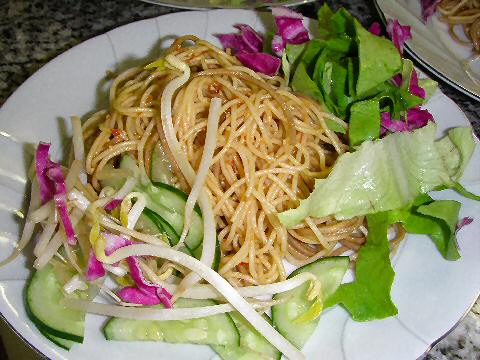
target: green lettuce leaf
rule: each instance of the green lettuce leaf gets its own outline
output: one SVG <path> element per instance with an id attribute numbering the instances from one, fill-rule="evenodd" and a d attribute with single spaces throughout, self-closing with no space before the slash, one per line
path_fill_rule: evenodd
<path id="1" fill-rule="evenodd" d="M 294 74 L 292 81 L 292 87 L 294 91 L 302 92 L 303 93 L 322 103 L 323 103 L 323 96 L 320 90 L 317 85 L 310 77 L 307 73 L 304 64 L 300 63 L 297 67 Z"/>
<path id="2" fill-rule="evenodd" d="M 342 154 L 337 160 L 329 176 L 325 179 L 316 179 L 315 188 L 308 198 L 301 201 L 299 207 L 277 214 L 280 220 L 286 227 L 291 227 L 297 224 L 308 216 L 322 217 L 328 215 L 334 215 L 339 219 L 344 219 L 362 215 L 402 208 L 407 205 L 419 195 L 426 193 L 442 185 L 452 185 L 453 181 L 435 141 L 436 126 L 433 122 L 413 132 L 396 133 L 388 135 L 380 140 L 363 142 L 355 152 Z M 463 152 L 470 149 L 469 145 L 462 144 L 457 150 L 462 154 L 459 158 L 460 162 L 468 157 Z M 472 137 L 467 136 L 462 140 L 466 142 L 473 141 Z"/>
<path id="3" fill-rule="evenodd" d="M 402 68 L 402 60 L 398 51 L 391 41 L 375 35 L 366 30 L 357 20 L 354 20 L 358 50 L 359 64 L 360 64 L 358 80 L 356 86 L 356 91 L 359 96 L 381 84 L 400 72 Z"/>
<path id="4" fill-rule="evenodd" d="M 350 109 L 349 138 L 350 148 L 354 148 L 362 143 L 366 140 L 371 140 L 378 139 L 380 135 L 380 113 L 378 100 L 373 99 L 354 103 Z"/>
<path id="5" fill-rule="evenodd" d="M 426 95 L 424 100 L 424 104 L 425 103 L 429 101 L 436 91 L 438 87 L 438 83 L 434 80 L 427 78 L 422 78 L 424 79 L 419 79 L 419 86 L 425 90 Z"/>
<path id="6" fill-rule="evenodd" d="M 458 182 L 454 182 L 452 186 L 450 188 L 455 191 L 459 194 L 466 198 L 473 200 L 480 201 L 480 196 L 473 193 L 469 191 L 459 183 Z"/>
<path id="7" fill-rule="evenodd" d="M 287 58 L 290 64 L 294 64 L 298 61 L 297 60 L 303 57 L 304 52 L 308 46 L 309 41 L 308 43 L 298 44 L 297 45 L 291 44 L 287 44 L 285 48 Z"/>
<path id="8" fill-rule="evenodd" d="M 470 127 L 458 127 L 452 129 L 447 132 L 447 135 L 440 140 L 436 142 L 437 148 L 442 157 L 446 167 L 452 180 L 457 181 L 462 175 L 474 151 L 475 147 L 472 131 Z"/>
<path id="9" fill-rule="evenodd" d="M 329 129 L 335 132 L 339 133 L 346 134 L 347 130 L 342 126 L 333 120 L 327 118 L 325 121 L 326 124 Z"/>
<path id="10" fill-rule="evenodd" d="M 448 260 L 456 260 L 460 257 L 455 235 L 455 228 L 458 221 L 458 216 L 461 205 L 459 202 L 451 200 L 438 200 L 426 205 L 422 205 L 417 208 L 417 213 L 424 215 L 423 221 L 429 220 L 426 225 L 422 223 L 423 226 L 419 226 L 421 222 L 417 221 L 415 229 L 411 224 L 412 220 L 410 216 L 405 223 L 405 228 L 408 232 L 412 233 L 429 234 L 438 249 L 444 258 Z M 421 216 L 416 215 L 417 218 Z"/>
<path id="11" fill-rule="evenodd" d="M 322 7 L 318 10 L 317 14 L 319 29 L 319 39 L 327 39 L 333 36 L 335 32 L 332 27 L 331 19 L 334 13 L 330 8 L 326 2 L 325 2 Z"/>
<path id="12" fill-rule="evenodd" d="M 440 200 L 434 201 L 428 194 L 422 194 L 415 199 L 411 205 L 406 207 L 389 212 L 389 219 L 390 223 L 401 222 L 408 233 L 429 235 L 444 258 L 448 260 L 456 260 L 460 257 L 457 246 L 455 233 L 458 216 L 461 204 L 452 200 Z"/>
<path id="13" fill-rule="evenodd" d="M 355 281 L 347 284 L 342 284 L 333 295 L 332 295 L 325 301 L 324 308 L 340 303 L 349 311 L 353 319 L 357 321 L 366 321 L 385 318 L 397 314 L 397 309 L 393 303 L 390 294 L 391 288 L 395 274 L 390 262 L 390 253 L 389 242 L 387 236 L 389 221 L 388 213 L 382 211 L 381 213 L 373 214 L 367 216 L 368 229 L 368 237 L 365 245 L 360 248 L 356 264 Z"/>

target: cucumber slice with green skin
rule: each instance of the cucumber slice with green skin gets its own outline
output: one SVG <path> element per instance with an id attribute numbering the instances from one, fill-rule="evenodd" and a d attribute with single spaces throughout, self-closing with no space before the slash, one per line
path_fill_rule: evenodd
<path id="1" fill-rule="evenodd" d="M 154 182 L 171 183 L 171 178 L 172 180 L 173 175 L 170 169 L 170 164 L 159 141 L 155 146 L 152 156 L 151 163 L 150 179 Z"/>
<path id="2" fill-rule="evenodd" d="M 272 309 L 272 318 L 274 326 L 283 336 L 299 349 L 303 347 L 318 325 L 319 318 L 305 323 L 296 323 L 295 319 L 304 313 L 311 307 L 314 302 L 306 300 L 306 293 L 310 285 L 308 282 L 296 288 L 286 292 L 274 295 L 273 300 L 289 299 L 284 302 L 273 306 Z M 325 258 L 304 266 L 294 271 L 289 278 L 304 272 L 310 272 L 314 274 L 321 283 L 322 295 L 322 303 L 337 290 L 349 265 L 349 258 L 345 256 Z"/>
<path id="3" fill-rule="evenodd" d="M 152 220 L 151 216 L 147 213 L 152 211 L 146 208 L 145 208 L 143 212 L 140 216 L 136 224 L 135 225 L 135 230 L 146 234 L 155 236 L 165 232 L 163 228 L 161 225 Z"/>
<path id="4" fill-rule="evenodd" d="M 48 264 L 43 269 L 36 271 L 26 288 L 26 307 L 27 313 L 30 318 L 40 330 L 56 337 L 65 339 L 81 343 L 83 342 L 85 313 L 75 310 L 70 309 L 59 303 L 64 297 L 61 286 L 57 280 L 54 272 L 52 266 Z"/>
<path id="5" fill-rule="evenodd" d="M 104 328 L 104 334 L 107 340 L 128 341 L 160 341 L 172 343 L 186 343 L 216 345 L 229 346 L 238 346 L 240 339 L 239 333 L 233 321 L 229 315 L 225 313 L 196 319 L 178 321 L 172 320 L 168 321 L 144 320 L 132 320 L 117 318 L 113 318 L 108 321 Z M 211 300 L 178 299 L 175 304 L 175 308 L 181 308 L 217 305 L 215 301 Z"/>
<path id="6" fill-rule="evenodd" d="M 211 347 L 225 360 L 276 360 L 280 359 L 282 354 L 273 346 L 257 331 L 237 312 L 232 312 L 230 314 L 240 334 L 240 346 L 220 346 L 216 345 Z M 271 319 L 265 314 L 264 318 L 271 323 Z"/>
<path id="7" fill-rule="evenodd" d="M 152 210 L 164 219 L 174 229 L 177 234 L 181 234 L 183 230 L 184 220 L 184 214 L 186 202 L 186 194 L 175 188 L 165 184 L 156 183 L 152 185 L 139 189 L 146 195 L 147 201 L 147 207 Z M 194 250 L 202 244 L 203 238 L 203 220 L 199 212 L 193 210 L 192 217 L 192 223 L 187 236 L 185 240 L 185 244 L 190 250 Z"/>
<path id="8" fill-rule="evenodd" d="M 158 214 L 154 211 L 148 208 L 145 208 L 142 215 L 145 215 L 161 232 L 165 233 L 168 239 L 171 246 L 175 246 L 179 242 L 180 238 L 179 234 L 175 230 L 169 223 Z"/>
<path id="9" fill-rule="evenodd" d="M 141 184 L 139 180 L 134 190 L 144 194 L 147 201 L 147 207 L 156 213 L 172 227 L 177 234 L 181 234 L 183 230 L 184 220 L 184 215 L 185 207 L 188 195 L 179 189 L 167 184 L 159 182 L 150 183 L 146 185 Z M 199 207 L 196 204 L 192 217 L 192 223 L 188 234 L 185 240 L 186 247 L 190 250 L 195 250 L 200 246 L 203 240 L 203 221 Z M 120 163 L 120 168 L 130 171 L 134 176 L 138 176 L 139 170 L 135 160 L 129 156 L 123 156 Z"/>
<path id="10" fill-rule="evenodd" d="M 39 329 L 40 333 L 46 337 L 49 340 L 56 345 L 66 350 L 70 350 L 71 348 L 75 343 L 74 341 L 69 340 L 65 339 L 52 335 L 45 331 L 41 329 Z"/>

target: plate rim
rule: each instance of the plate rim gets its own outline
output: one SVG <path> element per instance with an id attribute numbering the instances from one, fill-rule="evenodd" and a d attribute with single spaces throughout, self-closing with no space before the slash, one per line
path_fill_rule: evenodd
<path id="1" fill-rule="evenodd" d="M 314 2 L 317 0 L 284 0 L 274 4 L 267 4 L 267 3 L 249 6 L 248 7 L 221 5 L 213 5 L 209 7 L 189 5 L 180 5 L 171 3 L 167 0 L 139 0 L 150 4 L 163 6 L 174 9 L 195 10 L 204 10 L 204 11 L 225 9 L 226 10 L 256 10 L 268 8 L 272 7 L 272 5 L 277 6 L 284 6 L 288 7 L 293 6 L 297 6 Z"/>
<path id="2" fill-rule="evenodd" d="M 417 61 L 430 72 L 457 90 L 477 101 L 480 101 L 480 90 L 477 94 L 467 89 L 461 85 L 452 80 L 449 76 L 437 70 L 429 64 L 416 53 L 412 50 L 408 43 L 409 39 L 404 46 L 409 55 Z M 379 0 L 374 0 L 374 4 L 377 11 L 384 26 L 386 26 L 387 21 L 386 16 L 379 4 Z"/>

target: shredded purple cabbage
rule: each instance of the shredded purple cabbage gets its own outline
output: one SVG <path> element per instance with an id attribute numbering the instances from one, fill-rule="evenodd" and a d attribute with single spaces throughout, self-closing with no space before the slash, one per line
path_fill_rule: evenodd
<path id="1" fill-rule="evenodd" d="M 407 110 L 407 127 L 408 131 L 412 131 L 416 129 L 421 128 L 427 125 L 427 123 L 431 121 L 434 122 L 433 115 L 429 113 L 429 111 L 425 109 L 421 109 L 420 107 L 415 107 Z"/>
<path id="2" fill-rule="evenodd" d="M 455 233 L 456 233 L 463 228 L 463 227 L 468 225 L 472 223 L 474 219 L 470 217 L 462 217 L 464 218 L 460 219 L 456 225 Z"/>
<path id="3" fill-rule="evenodd" d="M 237 24 L 233 26 L 240 31 L 239 33 L 219 34 L 215 35 L 219 40 L 224 48 L 230 48 L 234 54 L 241 52 L 253 53 L 257 53 L 261 51 L 263 47 L 263 38 L 253 29 L 249 25 L 243 24 Z"/>
<path id="4" fill-rule="evenodd" d="M 129 303 L 147 305 L 157 305 L 161 303 L 161 302 L 157 295 L 156 296 L 156 291 L 150 292 L 143 290 L 141 290 L 133 286 L 125 287 L 118 291 L 117 294 L 122 300 Z"/>
<path id="5" fill-rule="evenodd" d="M 49 153 L 50 144 L 42 142 L 40 142 L 37 148 L 35 158 L 36 175 L 39 185 L 41 201 L 45 203 L 53 198 L 56 208 L 62 222 L 68 243 L 71 245 L 76 245 L 75 233 L 68 213 L 67 204 L 67 191 L 63 174 L 60 165 L 50 160 Z"/>
<path id="6" fill-rule="evenodd" d="M 255 71 L 260 72 L 269 76 L 273 76 L 277 74 L 281 64 L 281 60 L 278 58 L 268 54 L 264 53 L 249 53 L 241 52 L 236 55 L 239 61 L 245 66 Z"/>
<path id="7" fill-rule="evenodd" d="M 393 43 L 397 48 L 403 56 L 404 43 L 408 40 L 412 38 L 411 32 L 409 26 L 403 26 L 396 20 L 389 19 L 387 23 L 387 32 L 391 39 Z"/>
<path id="8" fill-rule="evenodd" d="M 105 276 L 106 273 L 102 263 L 97 259 L 92 249 L 90 251 L 87 267 L 86 278 L 87 281 L 93 281 L 104 276 Z"/>
<path id="9" fill-rule="evenodd" d="M 411 76 L 409 88 L 409 92 L 412 94 L 424 99 L 426 98 L 426 93 L 424 89 L 419 86 L 418 75 L 415 69 L 413 69 Z"/>
<path id="10" fill-rule="evenodd" d="M 54 186 L 48 178 L 46 173 L 51 166 L 52 163 L 49 158 L 49 149 L 52 144 L 40 142 L 37 148 L 35 158 L 36 176 L 39 186 L 41 200 L 42 204 L 43 204 L 52 199 L 54 192 Z"/>
<path id="11" fill-rule="evenodd" d="M 422 12 L 422 17 L 424 21 L 427 21 L 429 17 L 433 15 L 436 11 L 437 7 L 441 2 L 443 0 L 420 0 L 421 4 Z"/>
<path id="12" fill-rule="evenodd" d="M 430 121 L 434 122 L 433 116 L 426 110 L 419 107 L 415 107 L 408 110 L 407 111 L 406 119 L 395 120 L 391 118 L 391 114 L 388 112 L 381 112 L 381 135 L 383 136 L 387 131 L 392 132 L 397 132 L 412 131 L 416 129 L 424 127 Z"/>
<path id="13" fill-rule="evenodd" d="M 130 270 L 130 275 L 134 281 L 138 289 L 143 292 L 147 295 L 152 295 L 151 297 L 157 298 L 158 302 L 163 304 L 167 308 L 172 308 L 171 295 L 164 289 L 159 285 L 152 283 L 145 279 L 144 275 L 140 268 L 138 258 L 134 257 L 127 257 L 126 260 Z"/>
<path id="14" fill-rule="evenodd" d="M 111 211 L 118 207 L 121 204 L 122 200 L 123 199 L 113 199 L 104 206 L 104 209 L 108 211 Z"/>
<path id="15" fill-rule="evenodd" d="M 134 244 L 134 242 L 125 238 L 121 236 L 109 233 L 104 232 L 100 235 L 103 236 L 106 242 L 105 249 L 105 255 L 109 256 L 114 252 L 120 248 L 126 246 Z"/>
<path id="16" fill-rule="evenodd" d="M 309 34 L 303 23 L 303 15 L 285 7 L 274 7 L 272 10 L 272 15 L 274 16 L 276 25 L 278 30 L 276 36 L 272 42 L 272 50 L 276 55 L 280 56 L 286 44 L 300 44 L 309 41 Z"/>
<path id="17" fill-rule="evenodd" d="M 136 287 L 127 287 L 122 289 L 117 293 L 124 301 L 146 305 L 154 305 L 162 303 L 166 308 L 170 308 L 173 306 L 171 300 L 171 294 L 160 286 L 149 281 L 145 278 L 141 269 L 138 258 L 133 256 L 125 258 L 130 270 L 130 275 L 135 283 Z M 121 236 L 105 232 L 101 234 L 106 239 L 105 254 L 108 256 L 117 250 L 122 247 L 131 245 L 136 243 Z"/>
<path id="18" fill-rule="evenodd" d="M 380 36 L 381 34 L 381 26 L 379 22 L 373 22 L 368 29 L 369 32 L 375 35 Z"/>

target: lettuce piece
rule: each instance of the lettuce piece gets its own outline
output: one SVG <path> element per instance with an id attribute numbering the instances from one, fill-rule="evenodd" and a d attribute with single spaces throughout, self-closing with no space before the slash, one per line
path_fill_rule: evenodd
<path id="1" fill-rule="evenodd" d="M 411 205 L 404 208 L 389 212 L 390 223 L 398 222 L 402 222 L 405 229 L 408 233 L 429 235 L 444 258 L 448 260 L 456 260 L 460 257 L 456 240 L 456 231 L 458 220 L 458 216 L 461 204 L 452 200 L 442 200 L 434 201 L 430 196 L 423 194 L 415 199 Z"/>
<path id="2" fill-rule="evenodd" d="M 325 121 L 328 128 L 333 131 L 336 132 L 344 134 L 346 134 L 347 130 L 336 122 L 334 120 L 330 119 L 327 118 Z"/>
<path id="3" fill-rule="evenodd" d="M 306 43 L 300 44 L 287 44 L 285 48 L 287 58 L 290 64 L 294 64 L 300 57 L 305 57 L 304 53 L 311 42 L 311 41 Z"/>
<path id="4" fill-rule="evenodd" d="M 470 127 L 459 127 L 451 129 L 447 132 L 447 136 L 436 142 L 437 149 L 442 157 L 449 174 L 453 181 L 458 181 L 462 175 L 474 151 L 475 147 L 472 131 Z"/>
<path id="5" fill-rule="evenodd" d="M 359 96 L 382 83 L 388 80 L 401 71 L 402 67 L 402 60 L 400 54 L 390 40 L 369 33 L 357 20 L 354 20 L 356 35 L 356 39 L 358 46 L 359 68 L 359 74 L 356 86 L 356 91 Z"/>
<path id="6" fill-rule="evenodd" d="M 398 314 L 397 309 L 393 303 L 390 294 L 391 288 L 395 274 L 390 262 L 390 253 L 389 242 L 387 236 L 389 221 L 389 217 L 387 212 L 381 212 L 376 214 L 371 214 L 367 216 L 368 229 L 368 235 L 366 243 L 359 251 L 356 266 L 355 281 L 347 284 L 342 284 L 333 295 L 326 299 L 324 308 L 340 303 L 349 311 L 353 319 L 357 321 L 368 321 L 376 319 L 381 319 Z"/>
<path id="7" fill-rule="evenodd" d="M 306 43 L 304 54 L 303 52 L 301 59 L 307 69 L 309 69 L 313 70 L 313 67 L 318 56 L 324 48 L 325 46 L 325 41 L 317 39 L 313 39 Z M 287 47 L 288 49 L 288 44 Z"/>
<path id="8" fill-rule="evenodd" d="M 480 201 L 480 196 L 473 193 L 469 191 L 459 183 L 457 182 L 455 182 L 450 188 L 455 191 L 459 194 L 466 198 L 473 200 Z"/>
<path id="9" fill-rule="evenodd" d="M 422 228 L 412 229 L 412 226 L 410 225 L 411 219 L 409 218 L 406 223 L 406 229 L 408 232 L 415 233 L 429 234 L 438 249 L 444 258 L 448 260 L 457 260 L 460 256 L 458 251 L 458 247 L 455 236 L 455 231 L 458 220 L 458 216 L 461 205 L 459 202 L 451 200 L 438 200 L 426 205 L 418 207 L 417 212 L 425 216 L 423 219 L 430 219 L 429 223 Z"/>
<path id="10" fill-rule="evenodd" d="M 438 83 L 436 81 L 429 78 L 425 78 L 423 79 L 419 79 L 418 81 L 418 85 L 425 90 L 425 96 L 424 103 L 428 102 L 434 94 L 436 91 L 438 87 Z"/>
<path id="11" fill-rule="evenodd" d="M 403 55 L 404 46 L 407 41 L 412 38 L 410 26 L 405 26 L 400 24 L 398 20 L 389 19 L 387 22 L 387 26 L 386 28 L 387 32 L 393 43 L 400 53 Z"/>
<path id="12" fill-rule="evenodd" d="M 378 100 L 365 100 L 353 104 L 350 109 L 349 138 L 350 149 L 352 149 L 367 140 L 371 140 L 378 139 L 380 135 L 380 112 Z"/>
<path id="13" fill-rule="evenodd" d="M 302 92 L 303 93 L 322 103 L 324 102 L 322 93 L 314 81 L 310 77 L 307 72 L 303 63 L 300 63 L 297 67 L 292 80 L 292 87 L 294 91 Z"/>
<path id="14" fill-rule="evenodd" d="M 401 132 L 388 135 L 381 140 L 363 142 L 355 152 L 342 154 L 337 160 L 327 179 L 317 179 L 314 190 L 307 199 L 301 201 L 299 207 L 277 214 L 280 220 L 287 228 L 297 224 L 308 216 L 322 217 L 328 215 L 335 215 L 337 219 L 346 219 L 357 216 L 401 208 L 407 205 L 420 194 L 426 193 L 442 185 L 452 186 L 454 181 L 450 176 L 457 175 L 462 166 L 450 160 L 449 167 L 446 166 L 444 154 L 439 151 L 435 140 L 436 134 L 436 125 L 431 122 L 426 126 L 411 132 Z M 462 163 L 469 160 L 469 150 L 474 145 L 472 135 L 463 137 L 456 148 L 460 155 L 457 162 Z M 453 132 L 454 136 L 458 136 L 458 130 Z M 455 168 L 457 172 L 453 174 L 451 168 Z"/>
<path id="15" fill-rule="evenodd" d="M 335 35 L 331 23 L 331 19 L 334 13 L 333 12 L 330 8 L 326 2 L 325 2 L 322 7 L 318 10 L 317 14 L 319 29 L 319 38 L 322 39 L 327 39 Z"/>

